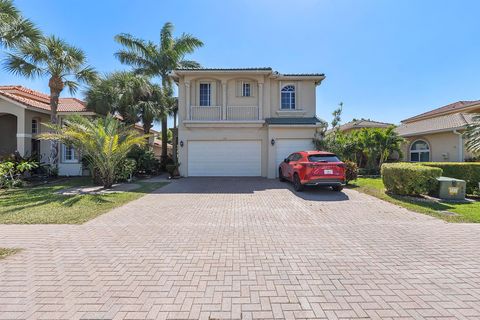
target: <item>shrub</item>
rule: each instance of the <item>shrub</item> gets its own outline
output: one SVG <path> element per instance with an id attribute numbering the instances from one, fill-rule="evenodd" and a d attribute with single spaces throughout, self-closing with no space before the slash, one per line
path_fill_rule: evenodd
<path id="1" fill-rule="evenodd" d="M 136 173 L 157 174 L 159 170 L 160 166 L 159 160 L 155 158 L 154 152 L 145 147 L 134 147 L 129 153 L 127 157 L 136 160 Z"/>
<path id="2" fill-rule="evenodd" d="M 135 173 L 136 167 L 136 162 L 134 159 L 126 158 L 123 163 L 119 165 L 118 170 L 116 173 L 116 181 L 119 182 L 127 181 L 132 178 L 133 174 Z"/>
<path id="3" fill-rule="evenodd" d="M 345 173 L 346 183 L 347 185 L 349 181 L 356 180 L 358 176 L 358 167 L 356 163 L 352 161 L 347 161 L 344 161 L 346 167 L 345 168 Z"/>
<path id="4" fill-rule="evenodd" d="M 470 162 L 466 163 L 458 162 L 430 162 L 421 164 L 425 166 L 440 168 L 443 170 L 443 176 L 459 179 L 466 181 L 466 190 L 467 194 L 473 194 L 479 190 L 478 184 L 480 181 L 480 163 Z"/>
<path id="5" fill-rule="evenodd" d="M 404 163 L 389 163 L 382 165 L 381 172 L 383 182 L 387 191 L 399 195 L 415 195 L 428 194 L 433 192 L 437 189 L 438 183 L 436 179 L 442 175 L 442 169 L 432 167 L 424 166 L 420 164 Z"/>
<path id="6" fill-rule="evenodd" d="M 21 159 L 18 161 L 14 160 L 10 160 L 4 161 L 0 163 L 0 188 L 4 187 L 7 188 L 18 187 L 23 185 L 22 175 L 26 172 L 29 172 L 38 167 L 38 163 L 35 161 Z"/>

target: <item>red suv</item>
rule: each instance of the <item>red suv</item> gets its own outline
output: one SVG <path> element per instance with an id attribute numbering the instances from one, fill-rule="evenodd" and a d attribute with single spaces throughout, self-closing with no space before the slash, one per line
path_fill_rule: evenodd
<path id="1" fill-rule="evenodd" d="M 341 191 L 345 183 L 345 165 L 335 154 L 321 151 L 301 151 L 290 154 L 280 165 L 279 170 L 279 177 L 280 181 L 284 181 L 288 180 L 292 182 L 296 191 L 302 191 L 305 186 L 330 186 L 335 191 Z"/>

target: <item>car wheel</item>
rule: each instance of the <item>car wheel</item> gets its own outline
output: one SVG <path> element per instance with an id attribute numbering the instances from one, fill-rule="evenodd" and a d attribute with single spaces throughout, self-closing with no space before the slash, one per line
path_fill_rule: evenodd
<path id="1" fill-rule="evenodd" d="M 293 179 L 293 185 L 295 190 L 299 192 L 303 191 L 304 187 L 304 185 L 302 185 L 299 177 L 297 173 L 295 173 Z"/>
<path id="2" fill-rule="evenodd" d="M 339 185 L 340 186 L 333 186 L 332 189 L 333 191 L 338 192 L 339 192 L 343 190 L 343 186 Z"/>
<path id="3" fill-rule="evenodd" d="M 284 182 L 286 181 L 285 176 L 284 178 L 282 170 L 283 169 L 279 168 L 279 181 Z"/>

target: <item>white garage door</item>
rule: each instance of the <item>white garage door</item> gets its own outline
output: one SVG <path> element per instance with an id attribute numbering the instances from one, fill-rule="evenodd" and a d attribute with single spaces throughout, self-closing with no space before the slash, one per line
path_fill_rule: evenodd
<path id="1" fill-rule="evenodd" d="M 276 171 L 278 176 L 278 167 L 282 161 L 292 153 L 297 151 L 314 150 L 314 147 L 312 139 L 277 139 L 275 144 L 276 150 Z"/>
<path id="2" fill-rule="evenodd" d="M 256 141 L 188 141 L 188 176 L 261 176 L 261 140 Z"/>

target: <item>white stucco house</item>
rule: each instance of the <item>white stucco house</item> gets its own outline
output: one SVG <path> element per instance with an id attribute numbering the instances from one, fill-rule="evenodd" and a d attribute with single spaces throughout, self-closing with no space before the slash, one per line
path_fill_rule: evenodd
<path id="1" fill-rule="evenodd" d="M 171 76 L 178 86 L 179 115 L 178 136 L 179 146 L 178 151 L 181 176 L 259 176 L 273 178 L 277 176 L 279 163 L 292 152 L 313 149 L 313 137 L 321 122 L 316 116 L 316 88 L 326 77 L 322 74 L 282 74 L 269 68 L 236 68 L 232 69 L 184 69 L 172 71 Z"/>

